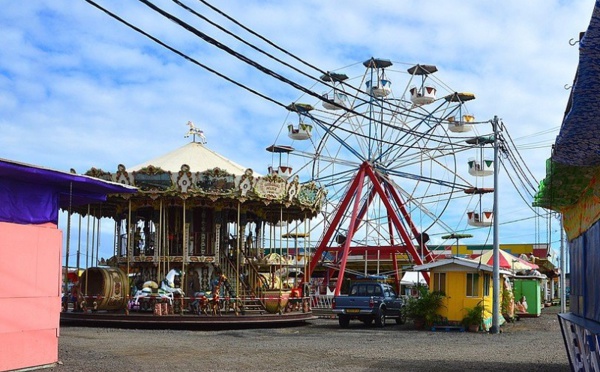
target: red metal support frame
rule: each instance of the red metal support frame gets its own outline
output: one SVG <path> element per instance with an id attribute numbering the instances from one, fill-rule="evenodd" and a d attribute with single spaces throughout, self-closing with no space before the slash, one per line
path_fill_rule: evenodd
<path id="1" fill-rule="evenodd" d="M 389 252 L 394 266 L 397 288 L 399 288 L 400 279 L 398 275 L 397 253 L 404 252 L 410 254 L 416 264 L 422 264 L 423 262 L 414 244 L 391 201 L 394 202 L 409 226 L 412 234 L 416 237 L 419 233 L 406 209 L 402 200 L 393 186 L 385 177 L 376 173 L 369 162 L 364 162 L 359 168 L 336 211 L 330 224 L 324 232 L 321 240 L 310 263 L 307 277 L 310 278 L 321 258 L 324 252 L 337 252 L 337 257 L 341 252 L 341 259 L 338 270 L 338 279 L 335 291 L 335 296 L 340 293 L 348 257 L 351 252 L 363 251 L 366 256 L 368 251 L 375 250 L 379 252 Z M 392 245 L 384 247 L 351 247 L 352 237 L 357 231 L 369 207 L 375 196 L 379 196 L 385 207 L 388 215 L 390 239 L 394 239 L 394 227 L 405 244 L 396 247 Z M 354 197 L 354 204 L 351 214 L 347 237 L 342 247 L 328 247 L 333 235 L 338 228 L 343 216 L 348 209 Z M 366 176 L 373 185 L 373 188 L 366 199 L 361 203 L 361 194 Z M 429 283 L 429 277 L 427 273 L 422 274 Z"/>
<path id="2" fill-rule="evenodd" d="M 384 184 L 388 185 L 387 190 L 389 190 L 393 200 L 394 200 L 404 218 L 407 222 L 416 239 L 420 234 L 413 222 L 408 212 L 405 207 L 405 204 L 396 190 L 387 180 Z M 431 254 L 425 244 L 421 248 L 425 262 L 430 262 L 432 259 Z"/>
<path id="3" fill-rule="evenodd" d="M 353 195 L 352 193 L 348 191 L 341 202 L 331 223 L 325 231 L 319 245 L 316 250 L 312 259 L 309 266 L 309 270 L 307 278 L 310 278 L 316 266 L 321 259 L 322 254 L 326 251 L 326 248 L 342 217 L 349 204 L 352 199 Z M 358 177 L 355 177 L 353 181 L 350 186 L 350 189 L 355 189 L 358 183 Z"/>
<path id="4" fill-rule="evenodd" d="M 387 198 L 386 199 L 383 185 L 388 185 L 387 183 L 381 184 L 371 167 L 364 168 L 372 181 L 375 188 L 386 208 L 388 213 L 388 217 L 391 219 L 403 240 L 407 251 L 413 258 L 414 262 L 418 265 L 423 263 L 412 241 L 400 220 L 398 216 L 393 209 L 393 206 Z M 411 226 L 412 222 L 408 214 L 404 217 Z M 429 276 L 427 273 L 423 273 L 425 280 L 429 283 Z M 391 191 L 394 195 L 394 188 L 387 186 L 387 189 Z M 404 209 L 403 206 L 399 206 L 400 210 Z"/>
<path id="5" fill-rule="evenodd" d="M 354 205 L 351 216 L 349 229 L 348 230 L 348 234 L 344 243 L 344 247 L 338 275 L 338 280 L 336 285 L 335 294 L 336 296 L 340 294 L 342 283 L 343 285 L 343 279 L 351 242 L 353 236 L 356 231 L 356 225 L 358 221 L 357 216 L 359 211 L 361 199 L 360 196 L 362 191 L 365 174 L 364 167 L 364 163 L 359 170 L 359 172 L 356 176 L 358 183 L 354 189 L 349 189 L 347 193 L 354 195 Z"/>

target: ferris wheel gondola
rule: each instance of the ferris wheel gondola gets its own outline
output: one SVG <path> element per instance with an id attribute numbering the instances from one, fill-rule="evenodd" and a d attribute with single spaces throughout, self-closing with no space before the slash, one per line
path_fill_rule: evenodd
<path id="1" fill-rule="evenodd" d="M 492 226 L 493 222 L 493 211 L 488 209 L 483 209 L 481 201 L 483 194 L 491 193 L 495 192 L 493 188 L 478 187 L 470 188 L 464 190 L 465 194 L 479 195 L 479 201 L 477 204 L 477 208 L 473 210 L 467 211 L 467 223 L 472 226 L 479 227 L 487 227 Z"/>
<path id="2" fill-rule="evenodd" d="M 283 178 L 283 179 L 287 179 L 291 176 L 293 168 L 289 166 L 287 161 L 284 163 L 282 158 L 283 154 L 288 155 L 294 150 L 291 146 L 279 145 L 273 145 L 266 148 L 267 151 L 275 154 L 279 154 L 279 164 L 276 166 L 271 164 L 268 168 L 268 173 L 271 175 L 277 175 Z"/>
<path id="3" fill-rule="evenodd" d="M 484 150 L 485 145 L 492 144 L 494 143 L 494 138 L 490 136 L 479 136 L 464 141 L 469 144 L 477 146 L 477 156 L 469 158 L 468 163 L 469 170 L 469 174 L 479 177 L 483 177 L 493 175 L 495 168 L 493 159 L 487 156 Z"/>
<path id="4" fill-rule="evenodd" d="M 333 73 L 329 72 L 329 73 L 323 75 L 319 78 L 325 82 L 329 82 L 333 84 L 333 90 L 329 92 L 324 92 L 322 95 L 323 99 L 322 103 L 323 107 L 329 110 L 339 110 L 344 109 L 347 105 L 348 101 L 348 97 L 341 87 L 340 83 L 348 79 L 348 75 L 337 73 Z"/>
<path id="5" fill-rule="evenodd" d="M 288 137 L 294 140 L 306 140 L 311 138 L 313 126 L 309 123 L 303 121 L 303 117 L 302 112 L 307 112 L 314 109 L 311 105 L 305 104 L 292 104 L 288 106 L 288 110 L 298 112 L 298 124 L 296 125 L 289 123 L 288 126 Z"/>
<path id="6" fill-rule="evenodd" d="M 475 119 L 474 115 L 467 113 L 463 113 L 463 106 L 461 105 L 456 116 L 450 116 L 447 118 L 448 124 L 448 130 L 455 133 L 460 133 L 467 132 L 471 131 Z M 445 97 L 446 101 L 461 102 L 466 102 L 475 99 L 474 94 L 470 93 L 454 93 Z"/>
<path id="7" fill-rule="evenodd" d="M 374 97 L 380 98 L 388 96 L 391 92 L 391 87 L 392 81 L 386 77 L 385 68 L 392 66 L 392 62 L 388 60 L 371 58 L 363 63 L 366 68 L 371 71 L 371 76 L 365 83 L 368 92 Z"/>
<path id="8" fill-rule="evenodd" d="M 411 97 L 411 101 L 416 105 L 424 105 L 432 103 L 436 100 L 436 95 L 437 89 L 433 84 L 428 84 L 429 80 L 426 79 L 428 75 L 436 72 L 438 67 L 431 65 L 420 65 L 420 64 L 410 68 L 407 70 L 409 74 L 419 76 L 421 77 L 421 82 L 419 86 L 414 86 L 410 88 Z"/>

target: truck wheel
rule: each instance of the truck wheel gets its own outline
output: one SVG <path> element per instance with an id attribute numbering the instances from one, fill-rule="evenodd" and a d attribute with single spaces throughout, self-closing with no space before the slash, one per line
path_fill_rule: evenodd
<path id="1" fill-rule="evenodd" d="M 398 324 L 400 325 L 405 324 L 406 320 L 406 318 L 404 314 L 401 314 L 395 319 L 397 325 Z"/>
<path id="2" fill-rule="evenodd" d="M 385 309 L 379 309 L 379 310 L 376 315 L 375 320 L 375 325 L 378 327 L 384 327 L 385 325 L 386 318 L 385 317 Z"/>
<path id="3" fill-rule="evenodd" d="M 350 322 L 350 318 L 348 316 L 344 315 L 339 315 L 338 321 L 341 328 L 346 328 L 348 327 Z"/>

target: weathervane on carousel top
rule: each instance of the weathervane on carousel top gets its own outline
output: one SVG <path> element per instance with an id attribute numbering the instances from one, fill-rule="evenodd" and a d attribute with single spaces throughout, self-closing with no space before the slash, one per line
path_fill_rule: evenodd
<path id="1" fill-rule="evenodd" d="M 196 142 L 196 136 L 198 136 L 200 140 L 200 143 L 205 144 L 207 143 L 206 138 L 203 131 L 197 128 L 196 127 L 193 122 L 189 121 L 188 120 L 187 124 L 189 127 L 189 131 L 185 134 L 184 138 L 188 138 L 191 134 L 193 137 L 193 142 Z"/>

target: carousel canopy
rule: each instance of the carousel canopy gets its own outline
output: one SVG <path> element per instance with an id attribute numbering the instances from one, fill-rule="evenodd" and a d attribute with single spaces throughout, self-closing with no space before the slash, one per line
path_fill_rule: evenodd
<path id="1" fill-rule="evenodd" d="M 156 158 L 150 160 L 132 167 L 127 168 L 128 171 L 138 171 L 150 165 L 161 169 L 165 171 L 178 172 L 183 164 L 187 164 L 189 168 L 195 171 L 205 171 L 203 170 L 218 168 L 234 175 L 243 175 L 247 168 L 240 165 L 207 148 L 203 143 L 192 142 L 175 150 Z"/>

